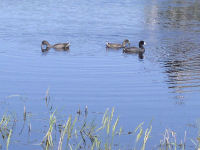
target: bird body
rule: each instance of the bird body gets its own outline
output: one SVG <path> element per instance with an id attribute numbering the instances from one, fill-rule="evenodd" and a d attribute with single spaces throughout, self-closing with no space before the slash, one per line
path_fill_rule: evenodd
<path id="1" fill-rule="evenodd" d="M 50 45 L 48 41 L 44 40 L 43 40 L 41 44 L 41 50 L 44 51 L 46 50 L 47 52 L 50 48 L 54 48 L 56 50 L 68 50 L 69 49 L 70 43 L 69 42 L 65 43 L 59 43 L 52 45 Z"/>
<path id="2" fill-rule="evenodd" d="M 112 43 L 106 43 L 106 47 L 109 48 L 115 48 L 116 49 L 123 48 L 122 44 Z"/>
<path id="3" fill-rule="evenodd" d="M 127 47 L 129 48 L 125 48 L 124 47 L 123 52 L 127 53 L 131 52 L 129 53 L 144 53 L 145 51 L 146 50 L 142 48 L 132 47 Z"/>
<path id="4" fill-rule="evenodd" d="M 59 44 L 55 44 L 51 47 L 53 48 L 56 49 L 65 49 L 65 50 L 69 49 L 70 43 L 57 43 Z"/>
<path id="5" fill-rule="evenodd" d="M 111 48 L 116 49 L 125 48 L 127 43 L 130 47 L 130 43 L 128 39 L 125 39 L 122 44 L 114 43 L 108 43 L 107 41 L 106 46 L 107 48 Z"/>
<path id="6" fill-rule="evenodd" d="M 144 53 L 145 52 L 145 48 L 143 47 L 145 44 L 145 42 L 144 41 L 140 41 L 139 44 L 139 48 L 137 47 L 128 47 L 123 49 L 123 52 L 126 53 Z"/>

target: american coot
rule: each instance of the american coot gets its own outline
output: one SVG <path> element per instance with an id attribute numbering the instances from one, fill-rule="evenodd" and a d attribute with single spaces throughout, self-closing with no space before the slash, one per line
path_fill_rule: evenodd
<path id="1" fill-rule="evenodd" d="M 130 47 L 130 43 L 128 39 L 125 39 L 122 44 L 112 43 L 106 43 L 106 48 L 115 48 L 113 49 L 125 48 L 127 43 Z"/>
<path id="2" fill-rule="evenodd" d="M 144 53 L 145 52 L 145 48 L 143 47 L 146 43 L 144 41 L 140 41 L 139 44 L 139 48 L 135 47 L 128 47 L 123 49 L 123 52 L 126 53 Z"/>
<path id="3" fill-rule="evenodd" d="M 48 50 L 51 48 L 53 48 L 57 50 L 68 50 L 70 45 L 70 43 L 69 42 L 65 43 L 58 43 L 51 46 L 48 41 L 44 40 L 43 40 L 41 44 L 41 48 L 43 52 L 45 49 Z"/>

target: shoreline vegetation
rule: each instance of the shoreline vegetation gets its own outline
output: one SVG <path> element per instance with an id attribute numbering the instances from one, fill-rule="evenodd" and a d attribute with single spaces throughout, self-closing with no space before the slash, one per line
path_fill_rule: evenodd
<path id="1" fill-rule="evenodd" d="M 77 113 L 74 117 L 70 115 L 65 121 L 58 120 L 60 119 L 56 117 L 56 110 L 50 114 L 49 123 L 44 130 L 43 137 L 39 143 L 35 143 L 40 149 L 49 150 L 55 150 L 53 149 L 62 150 L 66 149 L 71 150 L 80 150 L 84 149 L 91 150 L 123 150 L 121 149 L 128 150 L 128 149 L 135 150 L 145 150 L 149 149 L 149 145 L 147 149 L 147 143 L 151 140 L 151 133 L 153 129 L 151 123 L 145 128 L 144 126 L 144 122 L 140 123 L 136 128 L 131 131 L 126 132 L 119 124 L 120 118 L 115 116 L 114 115 L 114 108 L 111 110 L 107 109 L 102 115 L 102 119 L 99 123 L 92 120 L 88 119 L 88 109 L 87 107 L 83 110 L 78 109 Z M 14 145 L 17 143 L 12 135 L 16 132 L 16 127 L 18 123 L 17 119 L 10 115 L 6 114 L 1 117 L 0 122 L 0 130 L 1 138 L 0 149 L 9 149 L 10 144 Z M 184 137 L 179 141 L 177 140 L 177 136 L 175 132 L 169 129 L 166 129 L 163 134 L 163 137 L 160 141 L 160 143 L 155 143 L 156 146 L 150 146 L 150 149 L 163 150 L 185 150 L 189 148 L 186 143 L 186 139 L 187 135 L 185 130 Z M 29 116 L 26 110 L 26 108 L 24 105 L 24 110 L 23 117 L 24 121 L 23 126 L 19 134 L 21 134 L 26 129 L 30 135 L 32 131 L 31 123 L 26 124 L 27 127 L 25 128 L 25 123 Z M 193 144 L 193 149 L 200 150 L 200 139 L 198 136 L 196 139 L 192 139 L 188 138 Z M 133 139 L 129 146 L 127 147 L 120 142 L 125 136 L 129 136 Z"/>
<path id="2" fill-rule="evenodd" d="M 15 145 L 18 144 L 26 145 L 31 147 L 30 149 L 55 150 L 126 150 L 186 150 L 191 149 L 200 150 L 200 132 L 197 137 L 187 137 L 187 132 L 183 133 L 182 137 L 176 135 L 176 132 L 170 129 L 165 129 L 164 132 L 159 132 L 162 136 L 159 143 L 151 143 L 151 137 L 156 136 L 152 134 L 153 127 L 152 126 L 152 120 L 148 125 L 143 122 L 139 123 L 135 128 L 127 130 L 123 128 L 120 124 L 120 117 L 115 115 L 115 108 L 109 109 L 107 108 L 104 113 L 98 113 L 100 118 L 96 119 L 92 119 L 92 115 L 88 110 L 87 106 L 81 110 L 79 107 L 75 114 L 72 114 L 68 116 L 60 117 L 60 113 L 55 109 L 53 107 L 49 93 L 49 88 L 48 88 L 45 95 L 44 99 L 45 105 L 48 111 L 47 118 L 45 118 L 45 123 L 40 121 L 39 122 L 43 127 L 40 132 L 35 128 L 38 124 L 35 125 L 31 119 L 33 117 L 31 113 L 27 111 L 25 104 L 23 110 L 23 116 L 21 113 L 21 117 L 11 112 L 4 113 L 4 115 L 0 117 L 0 150 L 7 150 L 15 148 Z M 24 133 L 28 134 L 28 138 L 36 135 L 37 140 L 30 141 L 26 143 L 23 138 Z M 128 139 L 131 140 L 130 144 L 125 141 Z M 37 118 L 37 120 L 44 120 L 41 118 Z M 8 97 L 16 97 L 16 95 Z M 33 148 L 31 146 L 38 146 Z"/>

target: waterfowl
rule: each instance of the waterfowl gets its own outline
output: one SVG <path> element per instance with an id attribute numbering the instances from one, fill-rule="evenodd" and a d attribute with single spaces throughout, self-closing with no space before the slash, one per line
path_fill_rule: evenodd
<path id="1" fill-rule="evenodd" d="M 127 44 L 130 46 L 130 43 L 128 39 L 126 39 L 121 43 L 123 44 L 112 43 L 108 43 L 107 41 L 106 46 L 108 48 L 115 48 L 113 49 L 125 48 Z"/>
<path id="2" fill-rule="evenodd" d="M 50 50 L 48 49 L 53 48 L 57 50 L 68 50 L 70 45 L 70 43 L 59 43 L 52 45 L 50 45 L 48 41 L 44 40 L 43 40 L 41 44 L 41 47 L 42 51 L 46 50 Z"/>
<path id="3" fill-rule="evenodd" d="M 144 53 L 145 51 L 144 45 L 147 44 L 143 41 L 140 41 L 139 44 L 139 48 L 135 47 L 127 47 L 123 49 L 123 52 L 126 53 Z"/>

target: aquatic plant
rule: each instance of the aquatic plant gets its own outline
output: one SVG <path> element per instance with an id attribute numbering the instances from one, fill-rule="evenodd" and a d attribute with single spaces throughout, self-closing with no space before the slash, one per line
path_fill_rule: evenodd
<path id="1" fill-rule="evenodd" d="M 7 145 L 6 143 L 7 150 L 8 150 L 9 145 L 12 132 L 12 129 L 10 129 L 7 140 Z"/>
<path id="2" fill-rule="evenodd" d="M 186 130 L 185 132 L 184 141 L 181 141 L 178 145 L 176 137 L 176 133 L 170 129 L 165 129 L 165 131 L 163 135 L 163 139 L 161 141 L 160 139 L 160 144 L 159 146 L 160 150 L 170 149 L 174 149 L 175 150 L 180 149 L 185 150 L 186 136 Z"/>
<path id="3" fill-rule="evenodd" d="M 55 110 L 50 116 L 49 124 L 49 128 L 41 143 L 41 144 L 45 144 L 45 149 L 48 150 L 50 146 L 53 147 L 53 140 L 52 136 L 53 128 L 56 122 L 56 118 L 54 114 L 55 114 Z"/>
<path id="4" fill-rule="evenodd" d="M 100 150 L 127 149 L 140 150 L 146 150 L 148 146 L 147 147 L 148 142 L 151 138 L 152 127 L 151 122 L 146 128 L 146 123 L 142 122 L 134 129 L 131 131 L 127 131 L 119 126 L 120 122 L 120 117 L 115 115 L 115 109 L 110 110 L 108 109 L 101 115 L 102 119 L 98 120 L 92 119 L 87 117 L 88 110 L 87 107 L 83 111 L 79 108 L 75 116 L 70 115 L 65 121 L 60 119 L 55 116 L 55 111 L 52 113 L 50 113 L 49 123 L 47 128 L 45 134 L 42 139 L 41 144 L 45 150 L 53 149 L 64 150 L 62 149 L 77 150 L 83 149 Z M 163 138 L 160 142 L 155 149 L 164 150 L 179 150 L 177 149 L 186 150 L 186 133 L 185 131 L 184 140 L 178 141 L 176 133 L 170 129 L 166 129 L 163 134 Z M 12 122 L 16 122 L 8 115 L 3 115 L 0 121 L 0 133 L 2 136 L 4 143 L 0 143 L 0 149 L 3 148 L 8 150 L 9 146 L 13 139 L 13 134 L 16 135 L 17 130 L 14 130 L 13 127 Z M 128 136 L 129 139 L 134 139 L 131 145 L 123 145 L 119 143 L 120 139 L 124 138 L 124 136 Z M 193 142 L 195 148 L 199 149 L 200 137 L 199 135 L 196 139 L 192 139 L 192 144 Z M 32 131 L 31 122 L 26 126 L 22 125 L 24 129 L 27 129 L 29 135 Z M 23 117 L 26 121 L 27 115 L 26 107 L 24 106 Z"/>
<path id="5" fill-rule="evenodd" d="M 71 147 L 69 143 L 70 137 L 72 136 L 72 132 L 74 127 L 77 120 L 77 116 L 74 120 L 72 124 L 72 117 L 70 116 L 67 121 L 65 125 L 63 127 L 63 131 L 62 129 L 61 134 L 58 146 L 58 150 L 62 150 L 62 146 L 64 137 L 67 133 L 67 145 L 68 143 L 71 150 Z"/>
<path id="6" fill-rule="evenodd" d="M 11 119 L 10 121 L 11 116 L 9 115 L 3 115 L 3 116 L 0 122 L 0 131 L 1 135 L 4 140 L 7 139 L 6 142 L 6 149 L 8 150 L 8 148 L 9 146 L 12 133 L 12 127 L 14 126 L 11 126 Z"/>

